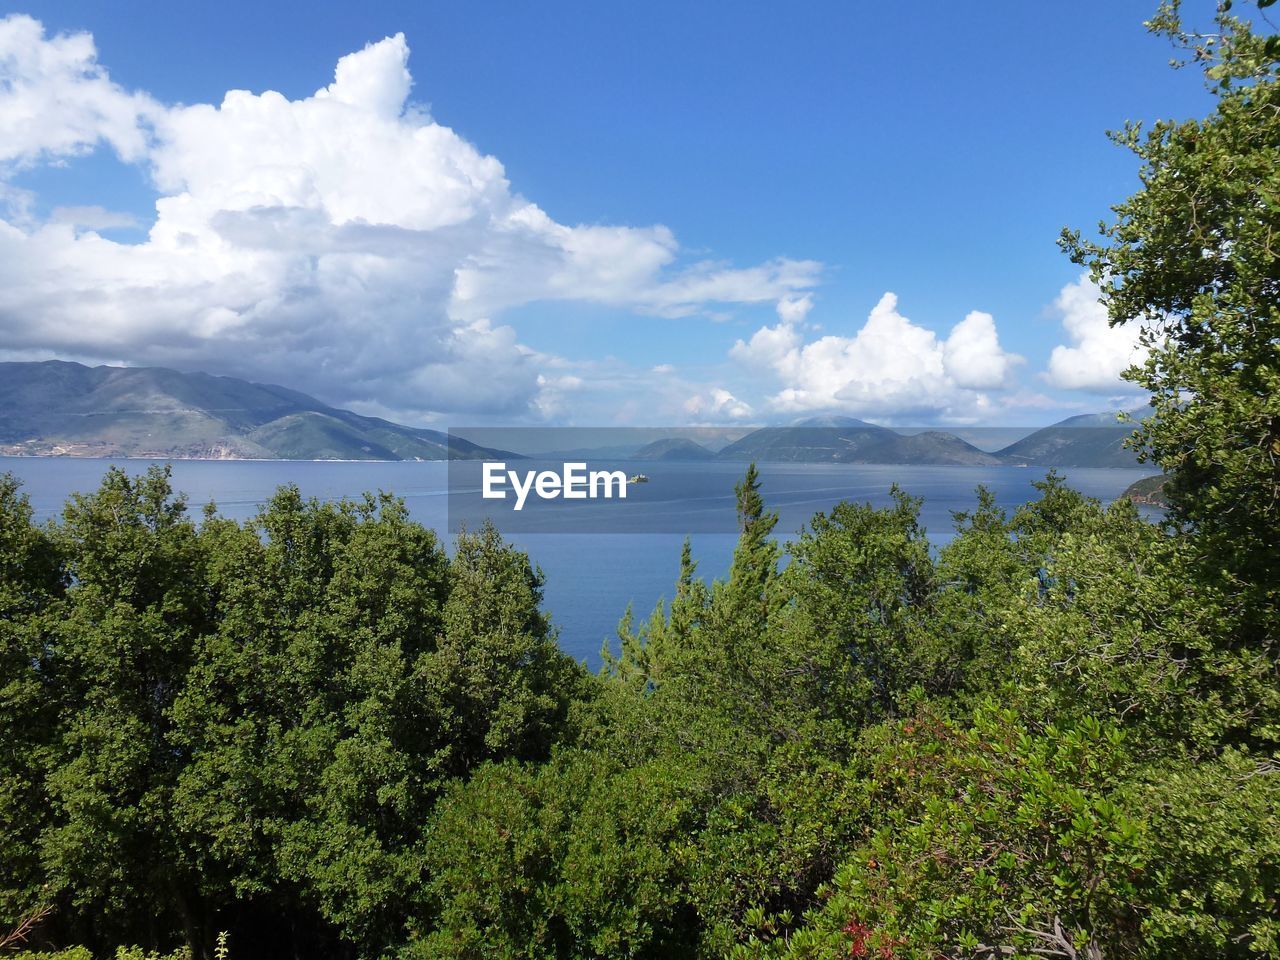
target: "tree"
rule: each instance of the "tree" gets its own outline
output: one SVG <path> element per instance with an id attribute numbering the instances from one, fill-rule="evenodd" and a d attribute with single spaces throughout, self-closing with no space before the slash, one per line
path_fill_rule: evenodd
<path id="1" fill-rule="evenodd" d="M 940 625 L 928 621 L 935 595 L 934 572 L 926 536 L 917 519 L 921 503 L 894 487 L 893 506 L 880 510 L 867 503 L 841 502 L 828 513 L 817 513 L 788 551 L 792 559 L 781 579 L 789 603 L 781 616 L 780 632 L 787 637 L 787 664 L 781 675 L 787 678 L 796 712 L 829 722 L 833 743 L 839 743 L 860 725 L 894 714 L 907 695 L 931 671 L 922 665 L 935 658 L 933 633 Z"/>
<path id="2" fill-rule="evenodd" d="M 1167 0 L 1147 26 L 1170 39 L 1204 72 L 1217 106 L 1206 120 L 1156 123 L 1148 132 L 1132 122 L 1112 137 L 1143 160 L 1141 190 L 1114 208 L 1115 222 L 1101 225 L 1101 241 L 1084 240 L 1079 232 L 1065 231 L 1060 243 L 1075 262 L 1088 266 L 1113 324 L 1136 324 L 1149 355 L 1124 375 L 1149 390 L 1154 411 L 1142 424 L 1138 439 L 1149 456 L 1171 473 L 1167 489 L 1175 518 L 1193 527 L 1203 543 L 1209 567 L 1236 578 L 1252 599 L 1243 621 L 1270 643 L 1276 640 L 1275 620 L 1265 615 L 1280 591 L 1280 387 L 1280 36 L 1256 34 L 1249 22 L 1231 15 L 1231 0 L 1219 3 L 1214 33 L 1194 33 L 1184 26 L 1179 0 Z"/>
<path id="3" fill-rule="evenodd" d="M 336 503 L 304 500 L 295 486 L 279 490 L 250 526 L 210 520 L 202 531 L 211 557 L 209 583 L 217 602 L 217 629 L 201 641 L 185 690 L 173 709 L 178 725 L 171 738 L 189 757 L 175 791 L 174 818 L 198 869 L 205 897 L 214 904 L 247 903 L 240 917 L 269 950 L 333 954 L 345 942 L 376 955 L 402 937 L 406 894 L 422 870 L 420 844 L 423 827 L 446 784 L 488 758 L 542 758 L 555 738 L 579 671 L 558 649 L 539 605 L 541 579 L 523 554 L 502 543 L 492 528 L 459 538 L 457 555 L 450 563 L 433 533 L 410 520 L 403 502 L 386 495 Z"/>
<path id="4" fill-rule="evenodd" d="M 689 650 L 694 634 L 706 610 L 707 594 L 705 585 L 696 578 L 696 563 L 693 559 L 690 540 L 686 537 L 682 546 L 679 577 L 669 611 L 664 598 L 659 600 L 647 621 L 636 627 L 630 604 L 618 626 L 619 652 L 615 657 L 606 642 L 601 654 L 606 673 L 624 683 L 635 685 L 649 693 L 661 685 L 665 674 L 675 667 L 682 655 Z"/>
<path id="5" fill-rule="evenodd" d="M 776 575 L 779 550 L 772 536 L 778 518 L 776 512 L 765 510 L 757 466 L 751 462 L 742 480 L 735 487 L 739 539 L 732 561 L 726 589 L 736 613 L 765 613 L 768 607 L 768 589 Z"/>
<path id="6" fill-rule="evenodd" d="M 696 826 L 704 802 L 697 764 L 669 758 L 625 769 L 600 752 L 569 750 L 536 767 L 508 763 L 484 765 L 442 799 L 428 828 L 420 908 L 410 923 L 413 939 L 400 955 L 404 958 L 554 957 L 575 960 L 600 957 L 666 958 L 696 956 L 697 922 L 682 880 L 682 859 L 678 852 Z"/>
<path id="7" fill-rule="evenodd" d="M 387 495 L 338 504 L 304 500 L 295 486 L 279 490 L 250 525 L 208 519 L 201 533 L 210 557 L 209 590 L 216 599 L 217 630 L 202 638 L 183 693 L 175 702 L 173 742 L 189 756 L 175 792 L 175 819 L 198 870 L 205 898 L 218 906 L 241 900 L 240 923 L 252 927 L 255 910 L 274 916 L 275 927 L 253 935 L 278 950 L 333 951 L 331 924 L 359 943 L 386 937 L 386 916 L 412 869 L 406 858 L 444 776 L 438 766 L 439 732 L 412 672 L 438 641 L 447 588 L 447 559 L 434 534 L 409 520 L 404 504 Z"/>
<path id="8" fill-rule="evenodd" d="M 33 526 L 31 507 L 11 474 L 0 475 L 0 930 L 15 926 L 24 914 L 37 907 L 44 894 L 38 839 L 50 816 L 42 785 L 57 724 L 57 696 L 50 674 L 46 648 L 35 619 L 62 594 L 65 584 L 58 553 L 46 530 Z"/>
<path id="9" fill-rule="evenodd" d="M 74 906 L 97 938 L 139 929 L 156 946 L 158 919 L 165 928 L 177 920 L 192 944 L 199 943 L 198 882 L 177 840 L 172 820 L 174 784 L 187 756 L 171 746 L 171 708 L 193 660 L 197 637 L 210 629 L 212 611 L 204 586 L 204 555 L 183 499 L 172 494 L 168 469 L 153 468 L 136 478 L 112 467 L 96 494 L 73 496 L 55 533 L 70 584 L 64 597 L 48 606 L 41 625 L 50 678 L 56 677 L 59 726 L 45 788 L 54 821 L 41 835 L 41 853 L 51 886 Z M 137 918 L 151 917 L 150 931 Z"/>
<path id="10" fill-rule="evenodd" d="M 1134 769 L 1131 742 L 1118 729 L 1089 718 L 1057 725 L 1028 726 L 1014 713 L 986 702 L 971 717 L 947 721 L 928 711 L 881 731 L 882 741 L 867 753 L 862 841 L 845 859 L 801 930 L 788 937 L 762 938 L 739 948 L 732 957 L 801 960 L 836 957 L 930 960 L 941 957 L 1218 958 L 1275 957 L 1280 950 L 1275 919 L 1280 835 L 1274 828 L 1280 781 L 1250 758 L 1229 750 L 1203 764 Z"/>

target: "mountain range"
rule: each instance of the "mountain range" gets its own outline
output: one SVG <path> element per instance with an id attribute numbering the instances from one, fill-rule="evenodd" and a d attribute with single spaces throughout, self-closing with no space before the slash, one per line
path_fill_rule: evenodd
<path id="1" fill-rule="evenodd" d="M 0 362 L 0 455 L 121 456 L 210 459 L 277 459 L 418 460 L 516 458 L 520 456 L 434 430 L 407 426 L 330 406 L 296 390 L 220 376 L 144 367 L 87 366 L 68 361 Z M 698 460 L 823 463 L 1063 466 L 1134 466 L 1137 458 L 1122 443 L 1131 430 L 1109 413 L 1074 417 L 1034 432 L 996 451 L 986 451 L 953 434 L 935 430 L 902 432 L 849 417 L 815 417 L 792 425 L 753 429 L 715 450 L 686 437 L 672 436 L 632 445 L 574 451 L 581 459 Z"/>
<path id="2" fill-rule="evenodd" d="M 959 437 L 943 431 L 930 430 L 905 433 L 852 418 L 826 417 L 809 419 L 790 426 L 762 427 L 715 451 L 688 440 L 673 438 L 648 444 L 632 455 L 635 460 L 707 459 L 766 462 L 946 465 L 1065 467 L 1128 467 L 1137 465 L 1136 455 L 1122 445 L 1133 429 L 1117 421 L 1115 413 L 1076 416 L 1036 431 L 1000 449 L 988 452 Z"/>
<path id="3" fill-rule="evenodd" d="M 289 388 L 200 373 L 185 373 L 163 368 L 95 366 L 56 361 L 0 363 L 0 455 L 121 456 L 206 459 L 315 459 L 406 460 L 479 459 L 502 454 L 438 431 L 411 427 L 333 407 Z"/>
<path id="4" fill-rule="evenodd" d="M 794 426 L 762 428 L 725 447 L 717 455 L 718 459 L 769 462 L 810 462 L 977 465 L 995 465 L 1001 462 L 997 458 L 948 433 L 932 431 L 906 435 L 887 428 L 851 418 L 827 418 L 802 421 Z"/>

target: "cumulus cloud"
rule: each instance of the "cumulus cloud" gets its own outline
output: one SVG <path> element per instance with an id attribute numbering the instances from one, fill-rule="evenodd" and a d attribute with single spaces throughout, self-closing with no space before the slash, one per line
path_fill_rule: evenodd
<path id="1" fill-rule="evenodd" d="M 684 405 L 685 412 L 695 418 L 715 422 L 730 420 L 741 420 L 752 416 L 753 411 L 750 405 L 736 397 L 726 389 L 716 387 L 703 394 L 698 394 L 689 398 Z"/>
<path id="2" fill-rule="evenodd" d="M 1063 288 L 1054 302 L 1054 309 L 1059 315 L 1070 344 L 1056 346 L 1051 353 L 1045 377 L 1050 384 L 1066 389 L 1075 389 L 1112 394 L 1121 388 L 1134 389 L 1119 378 L 1121 372 L 1142 357 L 1139 341 L 1140 329 L 1136 325 L 1111 326 L 1105 309 L 1099 301 L 1099 291 L 1086 274 Z"/>
<path id="3" fill-rule="evenodd" d="M 229 91 L 219 104 L 167 105 L 112 82 L 87 34 L 50 36 L 29 16 L 0 19 L 0 200 L 10 212 L 0 223 L 0 348 L 162 363 L 285 382 L 329 399 L 394 412 L 552 415 L 576 389 L 549 357 L 526 347 L 501 312 L 535 300 L 584 301 L 670 317 L 720 313 L 725 305 L 775 303 L 781 316 L 803 317 L 820 264 L 781 258 L 744 269 L 714 261 L 685 263 L 677 240 L 665 226 L 562 225 L 513 190 L 500 163 L 410 102 L 409 44 L 398 34 L 340 58 L 332 82 L 295 101 L 275 92 Z M 5 186 L 4 176 L 20 168 L 105 148 L 147 169 L 158 194 L 154 220 L 143 243 L 121 244 L 95 232 L 126 223 L 103 208 L 66 209 L 44 222 L 32 221 L 30 196 Z"/>
<path id="4" fill-rule="evenodd" d="M 155 102 L 144 94 L 128 93 L 110 80 L 105 69 L 97 63 L 93 38 L 84 33 L 45 37 L 42 25 L 29 16 L 15 15 L 0 19 L 0 165 L 11 167 L 28 166 L 47 156 L 65 156 L 89 152 L 101 142 L 106 142 L 125 160 L 141 159 L 147 146 L 146 117 L 157 109 Z"/>
<path id="5" fill-rule="evenodd" d="M 779 301 L 776 308 L 780 320 L 785 324 L 797 324 L 803 322 L 812 308 L 813 304 L 811 295 L 806 294 L 802 296 L 785 298 Z"/>
<path id="6" fill-rule="evenodd" d="M 779 308 L 780 323 L 758 329 L 748 341 L 738 340 L 730 356 L 751 370 L 771 372 L 782 385 L 769 402 L 779 412 L 840 411 L 889 417 L 974 417 L 993 405 L 987 391 L 1000 391 L 1010 384 L 1012 368 L 1023 359 L 1002 349 L 992 316 L 974 311 L 957 324 L 945 340 L 899 313 L 895 294 L 886 292 L 853 336 L 827 335 L 807 343 L 799 324 L 808 311 Z"/>

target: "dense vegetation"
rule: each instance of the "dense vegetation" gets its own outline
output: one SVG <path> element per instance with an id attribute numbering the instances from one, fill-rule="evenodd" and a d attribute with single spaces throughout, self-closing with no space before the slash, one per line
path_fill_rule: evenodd
<path id="1" fill-rule="evenodd" d="M 627 616 L 602 674 L 594 677 L 559 653 L 530 562 L 488 529 L 461 537 L 452 556 L 391 497 L 322 505 L 283 488 L 252 524 L 192 519 L 160 470 L 138 479 L 113 470 L 96 493 L 72 499 L 59 522 L 38 527 L 13 480 L 0 481 L 0 923 L 76 959 L 127 943 L 212 957 L 224 929 L 235 957 L 564 958 L 1186 958 L 1280 956 L 1280 657 L 1276 606 L 1280 569 L 1280 268 L 1273 241 L 1280 232 L 1280 45 L 1221 12 L 1216 37 L 1188 36 L 1171 5 L 1154 22 L 1204 62 L 1220 98 L 1210 119 L 1121 134 L 1144 160 L 1143 192 L 1122 206 L 1102 245 L 1066 236 L 1071 253 L 1095 267 L 1114 321 L 1147 324 L 1154 358 L 1131 376 L 1153 390 L 1155 413 L 1139 431 L 1152 460 L 1169 472 L 1170 522 L 1145 523 L 1126 500 L 1104 507 L 1047 477 L 1037 499 L 1008 515 L 982 490 L 946 548 L 931 552 L 913 498 L 899 491 L 889 510 L 846 502 L 814 518 L 784 556 L 753 468 L 737 489 L 741 536 L 727 579 L 704 584 L 686 550 L 672 600 L 638 623 Z"/>

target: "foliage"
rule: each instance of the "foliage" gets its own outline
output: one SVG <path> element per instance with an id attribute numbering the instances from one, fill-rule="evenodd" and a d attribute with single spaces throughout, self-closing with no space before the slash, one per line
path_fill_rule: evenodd
<path id="1" fill-rule="evenodd" d="M 737 953 L 802 958 L 842 955 L 911 958 L 1005 955 L 1221 957 L 1276 954 L 1277 865 L 1275 824 L 1280 783 L 1237 753 L 1170 778 L 1168 768 L 1135 768 L 1127 739 L 1118 729 L 1087 719 L 1071 727 L 1028 728 L 1015 713 L 988 705 L 963 724 L 926 713 L 890 729 L 873 762 L 868 837 L 846 860 L 803 930 L 786 940 L 751 941 Z"/>
<path id="2" fill-rule="evenodd" d="M 65 585 L 55 544 L 46 533 L 32 525 L 30 505 L 11 476 L 0 476 L 0 853 L 0 930 L 14 925 L 43 902 L 43 875 L 40 865 L 39 836 L 50 823 L 43 793 L 43 772 L 56 723 L 57 709 L 35 620 L 40 611 L 60 596 Z"/>
<path id="3" fill-rule="evenodd" d="M 527 956 L 568 957 L 660 957 L 689 955 L 695 918 L 679 883 L 680 859 L 670 855 L 696 817 L 701 793 L 697 771 L 677 764 L 651 763 L 627 769 L 597 754 L 572 751 L 534 770 L 508 764 L 487 766 L 443 801 L 430 829 L 425 855 L 429 880 L 423 887 L 427 916 L 438 918 L 436 928 L 409 945 L 406 957 Z"/>
<path id="4" fill-rule="evenodd" d="M 166 954 L 135 947 L 118 947 L 113 953 L 102 955 L 113 960 L 191 960 L 191 953 L 185 947 Z M 93 954 L 83 945 L 62 950 L 33 952 L 26 951 L 10 955 L 13 960 L 94 960 Z"/>
<path id="5" fill-rule="evenodd" d="M 1248 22 L 1232 14 L 1230 2 L 1220 4 L 1213 33 L 1194 33 L 1184 26 L 1179 2 L 1165 2 L 1148 27 L 1167 36 L 1203 70 L 1217 106 L 1206 120 L 1156 123 L 1148 130 L 1131 123 L 1113 137 L 1142 160 L 1142 190 L 1115 207 L 1116 221 L 1103 225 L 1100 243 L 1066 231 L 1061 242 L 1074 261 L 1088 265 L 1113 323 L 1138 325 L 1149 354 L 1125 375 L 1151 392 L 1153 415 L 1143 422 L 1138 441 L 1170 474 L 1165 490 L 1176 518 L 1195 527 L 1205 547 L 1207 566 L 1254 600 L 1241 626 L 1260 634 L 1260 642 L 1275 643 L 1274 619 L 1267 616 L 1280 580 L 1280 446 L 1280 265 L 1275 239 L 1280 230 L 1280 36 L 1255 33 Z"/>
<path id="6" fill-rule="evenodd" d="M 113 468 L 96 494 L 73 497 L 58 525 L 38 530 L 10 479 L 0 489 L 5 687 L 5 802 L 4 920 L 12 922 L 41 898 L 60 905 L 50 925 L 91 945 L 136 938 L 160 947 L 177 931 L 198 955 L 212 948 L 217 915 L 237 905 L 242 924 L 266 924 L 265 945 L 285 936 L 318 951 L 338 938 L 372 947 L 400 937 L 402 893 L 418 875 L 422 826 L 446 785 L 488 759 L 545 757 L 563 724 L 581 672 L 559 652 L 540 605 L 540 577 L 490 529 L 462 537 L 451 561 L 431 532 L 409 520 L 402 503 L 386 496 L 333 504 L 305 501 L 294 488 L 283 488 L 252 523 L 243 526 L 210 516 L 197 528 L 161 469 L 135 479 Z"/>
<path id="7" fill-rule="evenodd" d="M 437 958 L 1113 958 L 1280 957 L 1280 658 L 1277 654 L 1277 260 L 1275 250 L 1278 40 L 1254 34 L 1222 4 L 1217 36 L 1188 34 L 1173 3 L 1152 21 L 1203 65 L 1219 99 L 1210 119 L 1121 134 L 1145 162 L 1143 185 L 1096 244 L 1068 234 L 1068 251 L 1092 267 L 1114 321 L 1145 324 L 1152 359 L 1130 375 L 1153 392 L 1154 409 L 1139 436 L 1169 477 L 1173 522 L 1148 524 L 1127 501 L 1104 507 L 1050 474 L 1030 502 L 1008 513 L 982 488 L 942 549 L 931 549 L 916 500 L 896 488 L 888 508 L 845 502 L 815 517 L 783 551 L 754 465 L 736 488 L 740 536 L 726 580 L 704 584 L 686 541 L 673 597 L 638 624 L 628 613 L 597 677 L 560 654 L 536 568 L 489 527 L 458 538 L 452 554 L 388 495 L 324 504 L 283 487 L 251 523 L 191 518 L 161 469 L 136 478 L 113 468 L 96 492 L 72 498 L 59 520 L 38 527 L 12 478 L 0 478 L 0 925 L 11 944 L 86 944 L 42 957 L 110 957 L 156 960 L 177 946 L 202 960 L 227 956 L 227 929 L 239 955 Z"/>

